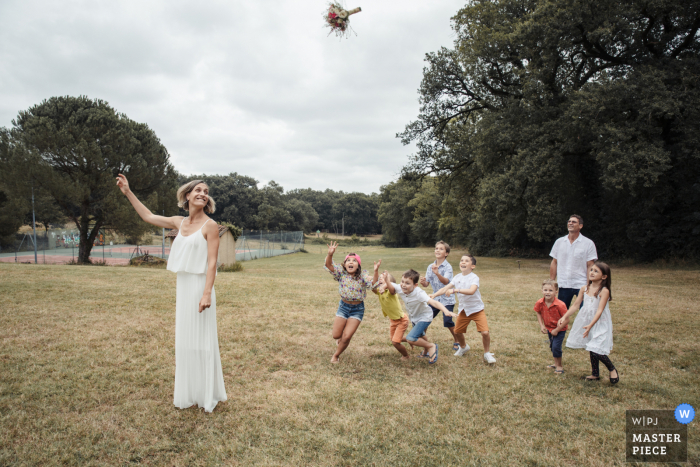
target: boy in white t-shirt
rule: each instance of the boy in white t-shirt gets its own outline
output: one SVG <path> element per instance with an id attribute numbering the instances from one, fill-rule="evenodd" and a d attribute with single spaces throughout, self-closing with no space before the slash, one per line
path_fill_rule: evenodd
<path id="1" fill-rule="evenodd" d="M 436 363 L 438 358 L 438 345 L 429 342 L 424 338 L 425 331 L 432 321 L 433 317 L 432 306 L 442 311 L 444 315 L 453 317 L 457 316 L 450 311 L 442 304 L 434 300 L 423 290 L 416 286 L 420 277 L 419 273 L 412 269 L 403 273 L 400 285 L 390 281 L 384 272 L 383 279 L 390 293 L 394 293 L 400 296 L 404 300 L 409 318 L 413 326 L 406 339 L 410 344 L 424 348 L 429 358 L 429 363 L 432 364 Z"/>
<path id="2" fill-rule="evenodd" d="M 461 273 L 453 277 L 449 284 L 430 296 L 432 298 L 444 294 L 451 295 L 454 291 L 457 295 L 459 304 L 459 310 L 454 331 L 460 347 L 454 355 L 462 357 L 470 348 L 465 341 L 464 334 L 470 321 L 474 321 L 477 327 L 477 331 L 481 333 L 484 350 L 484 359 L 489 365 L 497 362 L 490 350 L 490 336 L 483 303 L 479 289 L 479 277 L 472 272 L 476 265 L 476 259 L 471 255 L 463 255 L 460 261 L 460 267 Z"/>

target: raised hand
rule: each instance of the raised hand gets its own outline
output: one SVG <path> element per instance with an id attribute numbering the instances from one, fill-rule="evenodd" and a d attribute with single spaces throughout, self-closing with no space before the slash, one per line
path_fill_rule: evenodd
<path id="1" fill-rule="evenodd" d="M 125 194 L 129 192 L 130 191 L 129 184 L 126 178 L 123 174 L 118 174 L 117 179 L 116 177 L 117 185 L 123 194 Z"/>
<path id="2" fill-rule="evenodd" d="M 421 277 L 420 279 L 420 283 L 423 287 L 427 287 L 429 284 L 429 283 L 425 277 Z"/>
<path id="3" fill-rule="evenodd" d="M 437 275 L 439 271 L 438 265 L 434 263 L 433 263 L 431 267 L 432 271 L 435 275 Z"/>
<path id="4" fill-rule="evenodd" d="M 328 245 L 328 254 L 329 256 L 333 256 L 337 248 L 338 244 L 339 243 L 335 242 L 331 241 L 332 242 Z"/>
<path id="5" fill-rule="evenodd" d="M 374 263 L 374 271 L 376 272 L 378 271 L 382 261 L 381 259 L 377 262 L 376 260 Z"/>

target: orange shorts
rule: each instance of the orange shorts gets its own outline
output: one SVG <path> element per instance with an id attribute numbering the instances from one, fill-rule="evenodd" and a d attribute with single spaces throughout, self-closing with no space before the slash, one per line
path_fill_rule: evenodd
<path id="1" fill-rule="evenodd" d="M 409 317 L 405 316 L 398 320 L 390 320 L 391 324 L 390 327 L 390 338 L 393 343 L 401 343 L 404 335 L 408 327 L 409 321 Z"/>
<path id="2" fill-rule="evenodd" d="M 476 325 L 478 332 L 489 332 L 486 316 L 484 310 L 479 311 L 479 312 L 466 316 L 464 312 L 460 311 L 456 321 L 456 324 L 454 330 L 455 334 L 461 334 L 465 333 L 468 325 L 470 321 L 474 321 Z"/>

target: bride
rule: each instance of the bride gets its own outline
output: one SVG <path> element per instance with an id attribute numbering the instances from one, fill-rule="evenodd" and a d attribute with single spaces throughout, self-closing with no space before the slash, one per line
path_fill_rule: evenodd
<path id="1" fill-rule="evenodd" d="M 219 241 L 219 231 L 216 223 L 206 216 L 215 212 L 215 202 L 209 195 L 209 188 L 202 180 L 194 180 L 180 187 L 177 192 L 178 205 L 190 213 L 188 217 L 177 216 L 169 217 L 155 215 L 137 199 L 130 189 L 126 177 L 120 173 L 117 178 L 117 185 L 144 221 L 159 227 L 180 230 L 173 242 L 168 260 L 167 270 L 177 273 L 175 350 L 176 360 L 174 406 L 183 409 L 196 404 L 211 413 L 219 401 L 227 401 L 219 351 L 216 322 L 216 296 L 214 288 Z"/>

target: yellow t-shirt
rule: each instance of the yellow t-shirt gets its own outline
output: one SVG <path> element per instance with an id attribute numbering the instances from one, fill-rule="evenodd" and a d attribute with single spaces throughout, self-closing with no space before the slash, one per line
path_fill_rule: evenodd
<path id="1" fill-rule="evenodd" d="M 384 316 L 388 317 L 393 320 L 397 320 L 402 319 L 405 315 L 401 306 L 401 302 L 399 296 L 396 294 L 391 294 L 389 290 L 385 290 L 382 294 L 377 293 L 381 306 L 382 311 Z"/>

